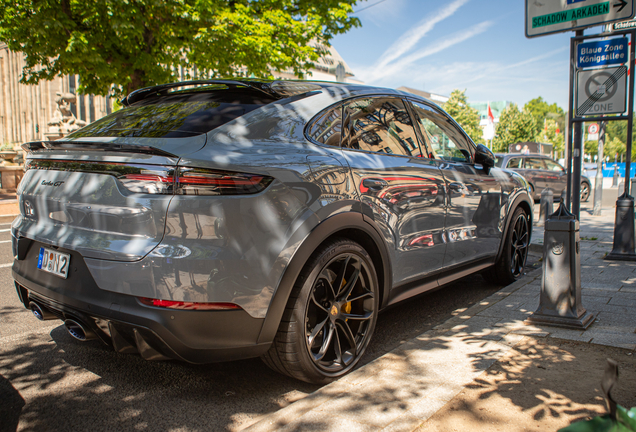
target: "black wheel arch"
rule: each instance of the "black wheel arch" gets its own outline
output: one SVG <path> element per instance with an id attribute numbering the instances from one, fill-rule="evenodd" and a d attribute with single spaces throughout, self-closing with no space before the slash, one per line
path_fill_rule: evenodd
<path id="1" fill-rule="evenodd" d="M 371 221 L 366 220 L 360 212 L 351 211 L 334 215 L 320 222 L 303 241 L 296 251 L 286 268 L 271 301 L 257 343 L 273 342 L 294 284 L 304 266 L 317 248 L 324 243 L 335 237 L 347 238 L 360 244 L 371 256 L 377 275 L 380 292 L 380 309 L 387 304 L 392 283 L 392 272 L 388 249 L 378 230 Z"/>
<path id="2" fill-rule="evenodd" d="M 508 206 L 507 211 L 505 224 L 502 236 L 508 231 L 511 220 L 516 208 L 522 207 L 528 216 L 529 235 L 532 236 L 533 218 L 533 199 L 526 193 L 520 193 L 511 200 L 511 204 Z M 504 237 L 502 237 L 502 241 L 500 242 L 499 249 L 495 261 L 496 263 L 500 258 L 504 249 Z"/>

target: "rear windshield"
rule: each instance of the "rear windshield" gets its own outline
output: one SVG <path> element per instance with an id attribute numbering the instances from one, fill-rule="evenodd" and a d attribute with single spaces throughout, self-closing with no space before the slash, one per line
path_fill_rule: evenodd
<path id="1" fill-rule="evenodd" d="M 145 99 L 129 107 L 123 108 L 105 117 L 100 119 L 69 135 L 68 138 L 91 137 L 138 137 L 161 138 L 181 138 L 206 133 L 243 115 L 275 100 L 264 94 L 248 89 L 230 89 L 221 91 L 205 92 L 179 93 Z"/>
<path id="2" fill-rule="evenodd" d="M 503 163 L 504 158 L 499 156 L 496 156 L 495 162 L 495 166 L 501 168 Z"/>

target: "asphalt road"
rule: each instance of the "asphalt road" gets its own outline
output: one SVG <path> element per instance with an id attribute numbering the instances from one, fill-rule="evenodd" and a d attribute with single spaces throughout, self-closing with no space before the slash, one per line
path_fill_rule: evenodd
<path id="1" fill-rule="evenodd" d="M 316 390 L 318 386 L 303 383 L 273 372 L 257 359 L 227 363 L 194 366 L 178 362 L 148 362 L 136 355 L 120 355 L 98 341 L 79 342 L 71 338 L 59 321 L 39 321 L 19 303 L 12 281 L 10 266 L 11 261 L 9 224 L 0 224 L 0 431 L 30 430 L 47 431 L 71 430 L 75 431 L 152 430 L 190 431 L 240 430 L 260 418 Z M 502 288 L 487 283 L 477 274 L 449 285 L 438 291 L 414 298 L 383 312 L 379 317 L 375 334 L 362 363 L 367 363 L 396 347 L 401 343 L 447 320 L 456 309 L 468 307 Z M 539 267 L 537 258 L 530 256 L 530 268 Z"/>

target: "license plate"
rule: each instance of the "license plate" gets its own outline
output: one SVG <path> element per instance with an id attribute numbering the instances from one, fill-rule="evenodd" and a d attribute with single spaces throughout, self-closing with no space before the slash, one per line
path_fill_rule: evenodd
<path id="1" fill-rule="evenodd" d="M 68 270 L 70 263 L 70 255 L 65 253 L 60 252 L 42 247 L 41 246 L 39 254 L 37 267 L 42 270 L 67 279 L 68 274 Z"/>

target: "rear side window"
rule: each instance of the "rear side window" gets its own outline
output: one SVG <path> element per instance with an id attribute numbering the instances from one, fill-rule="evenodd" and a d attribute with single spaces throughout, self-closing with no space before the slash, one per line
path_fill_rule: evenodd
<path id="1" fill-rule="evenodd" d="M 307 131 L 309 138 L 318 143 L 338 147 L 340 146 L 342 126 L 342 106 L 338 106 L 329 110 L 315 119 L 313 123 L 311 123 Z"/>
<path id="2" fill-rule="evenodd" d="M 523 168 L 523 159 L 521 158 L 512 158 L 508 161 L 507 166 L 507 168 L 517 168 L 515 169 Z"/>
<path id="3" fill-rule="evenodd" d="M 345 107 L 345 126 L 348 136 L 343 141 L 342 146 L 351 149 L 407 156 L 422 156 L 410 116 L 402 100 L 395 98 L 378 98 L 362 98 L 349 102 Z"/>
<path id="4" fill-rule="evenodd" d="M 161 138 L 182 138 L 206 133 L 247 113 L 275 100 L 252 90 L 241 90 L 233 89 L 210 92 L 179 93 L 161 97 L 153 97 L 117 111 L 69 135 L 69 138 L 88 137 L 138 137 Z"/>

